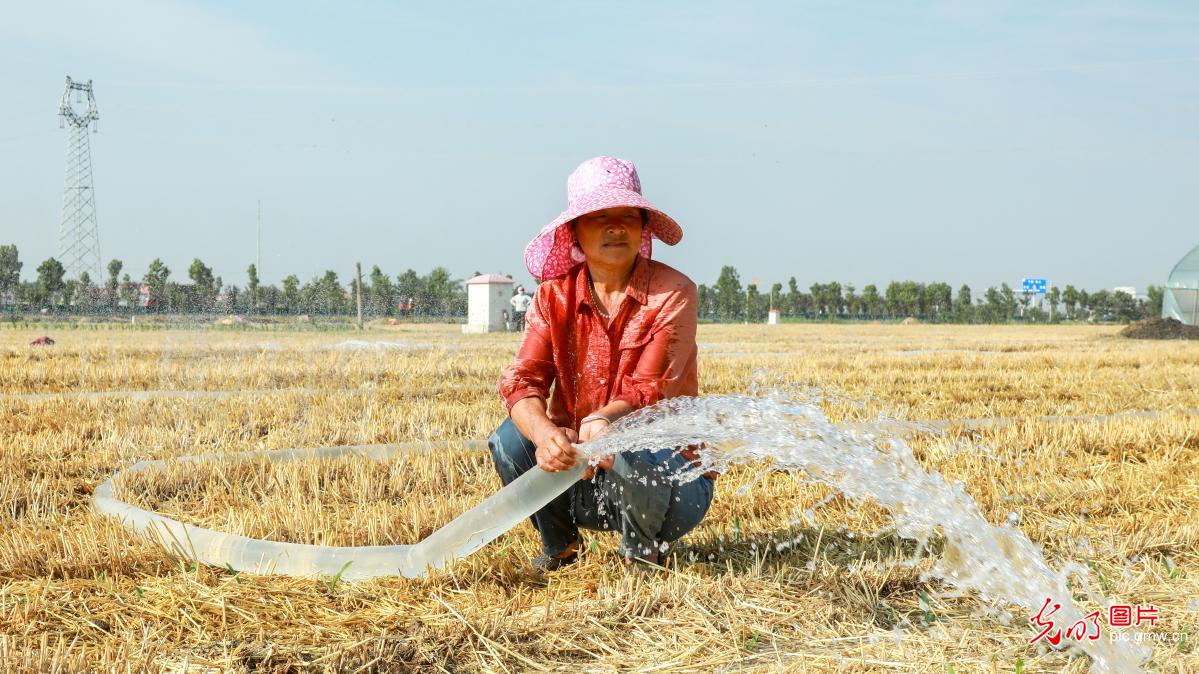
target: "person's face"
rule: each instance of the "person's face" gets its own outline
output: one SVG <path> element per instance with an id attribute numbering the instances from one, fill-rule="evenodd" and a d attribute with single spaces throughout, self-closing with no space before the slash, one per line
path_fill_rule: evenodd
<path id="1" fill-rule="evenodd" d="M 633 207 L 615 207 L 580 216 L 575 223 L 575 233 L 580 247 L 589 262 L 596 262 L 616 267 L 631 266 L 635 260 L 641 241 L 643 223 L 640 209 Z"/>

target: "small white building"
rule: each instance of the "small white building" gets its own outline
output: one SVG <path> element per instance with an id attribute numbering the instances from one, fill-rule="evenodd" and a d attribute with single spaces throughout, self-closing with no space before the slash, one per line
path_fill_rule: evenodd
<path id="1" fill-rule="evenodd" d="M 510 301 L 514 281 L 509 277 L 493 274 L 485 274 L 470 279 L 466 283 L 468 298 L 468 323 L 462 327 L 463 333 L 483 333 L 506 330 L 504 314 L 511 311 Z"/>

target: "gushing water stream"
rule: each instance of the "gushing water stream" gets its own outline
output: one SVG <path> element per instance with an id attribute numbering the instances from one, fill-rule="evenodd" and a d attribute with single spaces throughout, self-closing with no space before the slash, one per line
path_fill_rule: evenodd
<path id="1" fill-rule="evenodd" d="M 990 525 L 961 484 L 950 485 L 940 473 L 923 470 L 909 446 L 887 430 L 895 425 L 884 421 L 841 426 L 831 423 L 816 400 L 793 400 L 778 392 L 762 396 L 730 395 L 670 399 L 622 418 L 605 434 L 584 445 L 593 458 L 634 449 L 708 444 L 699 466 L 663 478 L 683 481 L 696 478 L 704 471 L 769 459 L 769 469 L 790 471 L 810 481 L 828 485 L 852 500 L 871 499 L 891 513 L 896 534 L 925 544 L 939 536 L 944 549 L 930 573 L 958 589 L 977 591 L 984 600 L 1004 600 L 1024 608 L 1030 616 L 1040 611 L 1047 597 L 1062 607 L 1052 617 L 1062 629 L 1062 643 L 1076 647 L 1092 658 L 1092 672 L 1119 674 L 1140 671 L 1148 650 L 1130 643 L 1088 638 L 1072 640 L 1064 630 L 1083 618 L 1066 583 L 1069 574 L 1087 569 L 1071 564 L 1055 572 L 1039 550 L 1018 528 Z"/>

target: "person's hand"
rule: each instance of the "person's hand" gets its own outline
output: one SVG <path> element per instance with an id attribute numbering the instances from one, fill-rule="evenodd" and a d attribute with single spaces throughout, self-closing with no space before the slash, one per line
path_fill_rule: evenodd
<path id="1" fill-rule="evenodd" d="M 580 443 L 586 442 L 605 433 L 610 426 L 610 422 L 604 419 L 593 418 L 580 426 L 578 435 Z"/>
<path id="2" fill-rule="evenodd" d="M 607 431 L 611 424 L 607 421 L 603 419 L 593 419 L 581 425 L 579 433 L 580 442 L 586 442 L 591 439 L 601 436 Z M 582 479 L 587 480 L 594 475 L 596 467 L 606 470 L 610 469 L 614 462 L 614 455 L 609 455 L 600 460 L 595 466 L 589 466 L 585 472 Z"/>
<path id="3" fill-rule="evenodd" d="M 542 435 L 536 442 L 536 453 L 537 465 L 542 469 L 548 472 L 558 472 L 570 469 L 574 466 L 579 454 L 572 444 L 578 441 L 578 436 L 572 428 L 553 427 Z"/>
<path id="4" fill-rule="evenodd" d="M 583 480 L 590 480 L 595 474 L 597 468 L 605 470 L 610 470 L 614 464 L 615 455 L 613 453 L 602 458 L 593 466 L 589 466 L 582 477 Z"/>

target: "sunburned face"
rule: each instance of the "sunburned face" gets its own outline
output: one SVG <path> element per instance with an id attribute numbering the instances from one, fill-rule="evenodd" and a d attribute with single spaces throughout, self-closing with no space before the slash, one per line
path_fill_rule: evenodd
<path id="1" fill-rule="evenodd" d="M 636 258 L 641 241 L 643 222 L 641 210 L 635 207 L 617 207 L 599 211 L 581 216 L 576 220 L 575 229 L 576 238 L 588 262 L 619 268 L 631 266 Z"/>

